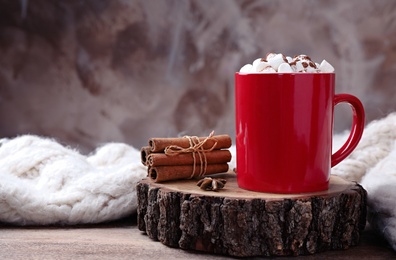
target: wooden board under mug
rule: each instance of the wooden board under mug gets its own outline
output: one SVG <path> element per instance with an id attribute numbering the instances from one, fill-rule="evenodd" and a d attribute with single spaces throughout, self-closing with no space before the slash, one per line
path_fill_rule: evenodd
<path id="1" fill-rule="evenodd" d="M 280 194 L 253 192 L 239 188 L 237 184 L 236 175 L 232 173 L 216 174 L 214 177 L 225 178 L 227 182 L 224 188 L 218 191 L 205 191 L 196 186 L 197 180 L 184 180 L 155 183 L 147 177 L 137 185 L 138 205 L 138 224 L 139 230 L 143 231 L 152 239 L 171 247 L 177 247 L 188 250 L 196 250 L 210 253 L 228 255 L 240 257 L 253 256 L 276 256 L 312 254 L 329 250 L 336 250 L 345 249 L 358 244 L 366 222 L 366 206 L 367 196 L 366 192 L 359 184 L 347 181 L 337 176 L 331 176 L 329 189 L 321 192 L 298 194 Z"/>

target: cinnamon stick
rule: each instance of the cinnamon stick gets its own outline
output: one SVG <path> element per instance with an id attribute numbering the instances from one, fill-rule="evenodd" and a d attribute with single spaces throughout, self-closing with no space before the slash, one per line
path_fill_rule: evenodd
<path id="1" fill-rule="evenodd" d="M 171 156 L 163 153 L 150 153 L 146 160 L 146 166 L 154 166 L 175 165 L 173 166 L 180 165 L 190 165 L 197 164 L 201 164 L 205 162 L 205 160 L 207 164 L 221 164 L 229 162 L 231 159 L 231 152 L 228 150 L 212 150 L 214 151 L 203 153 L 182 153 Z"/>
<path id="2" fill-rule="evenodd" d="M 141 149 L 141 161 L 143 165 L 147 166 L 147 162 L 148 158 L 151 153 L 151 147 L 149 146 L 143 146 Z"/>
<path id="3" fill-rule="evenodd" d="M 196 165 L 195 170 L 195 174 L 192 176 L 194 170 L 193 165 L 180 165 L 176 166 L 163 166 L 149 167 L 148 172 L 149 177 L 156 182 L 160 182 L 172 180 L 185 179 L 189 179 L 192 177 L 198 177 L 203 166 L 199 165 Z M 206 166 L 206 170 L 205 175 L 226 172 L 228 171 L 228 166 L 227 162 L 222 164 L 211 164 Z"/>
<path id="4" fill-rule="evenodd" d="M 179 138 L 153 138 L 149 139 L 149 145 L 151 148 L 151 152 L 154 153 L 163 152 L 166 147 L 173 145 L 178 146 L 182 148 L 189 148 L 191 145 L 189 139 L 185 137 Z M 217 135 L 209 138 L 207 137 L 198 137 L 199 141 L 203 141 L 208 138 L 208 140 L 203 144 L 202 149 L 209 149 L 213 147 L 213 149 L 220 149 L 227 148 L 231 147 L 232 141 L 229 135 Z M 214 147 L 214 145 L 217 141 L 217 143 Z"/>

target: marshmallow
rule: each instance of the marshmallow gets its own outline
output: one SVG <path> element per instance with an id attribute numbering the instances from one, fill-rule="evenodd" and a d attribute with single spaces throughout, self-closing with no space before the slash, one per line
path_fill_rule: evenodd
<path id="1" fill-rule="evenodd" d="M 259 59 L 254 60 L 252 64 L 253 68 L 253 71 L 251 72 L 256 72 L 257 71 L 257 67 L 259 63 L 260 63 L 262 59 L 261 58 L 257 58 Z"/>
<path id="2" fill-rule="evenodd" d="M 308 73 L 315 73 L 319 71 L 314 67 L 310 66 L 309 66 L 304 70 Z"/>
<path id="3" fill-rule="evenodd" d="M 269 64 L 276 70 L 278 69 L 279 65 L 286 62 L 284 59 L 284 56 L 282 54 L 278 54 L 272 57 L 267 59 Z"/>
<path id="4" fill-rule="evenodd" d="M 296 62 L 295 67 L 296 72 L 304 72 L 305 70 L 302 60 L 301 62 L 300 60 Z"/>
<path id="5" fill-rule="evenodd" d="M 289 64 L 294 60 L 289 56 L 287 56 L 286 59 Z"/>
<path id="6" fill-rule="evenodd" d="M 303 60 L 303 65 L 305 69 L 305 73 L 306 72 L 310 73 L 317 72 L 317 68 L 315 63 L 310 60 L 305 60 L 304 62 Z"/>
<path id="7" fill-rule="evenodd" d="M 241 68 L 239 72 L 242 73 L 249 73 L 253 72 L 253 68 L 252 64 L 247 64 L 245 65 Z"/>
<path id="8" fill-rule="evenodd" d="M 293 73 L 294 71 L 288 63 L 283 63 L 279 65 L 278 69 L 278 73 Z"/>
<path id="9" fill-rule="evenodd" d="M 268 60 L 276 56 L 278 54 L 274 53 L 267 53 L 266 58 L 266 60 Z"/>
<path id="10" fill-rule="evenodd" d="M 271 66 L 268 62 L 264 61 L 262 61 L 258 64 L 257 65 L 255 69 L 255 72 L 260 72 L 267 68 L 267 67 L 271 67 Z"/>
<path id="11" fill-rule="evenodd" d="M 260 72 L 262 73 L 276 73 L 277 71 L 273 68 L 269 66 L 270 67 L 267 67 Z"/>
<path id="12" fill-rule="evenodd" d="M 294 60 L 298 61 L 296 60 L 298 60 L 305 61 L 303 60 L 307 61 L 311 61 L 311 58 L 308 56 L 304 54 L 301 54 L 296 56 L 295 55 Z"/>
<path id="13" fill-rule="evenodd" d="M 319 71 L 323 73 L 333 73 L 334 71 L 334 67 L 329 63 L 325 60 L 323 60 L 319 66 Z"/>

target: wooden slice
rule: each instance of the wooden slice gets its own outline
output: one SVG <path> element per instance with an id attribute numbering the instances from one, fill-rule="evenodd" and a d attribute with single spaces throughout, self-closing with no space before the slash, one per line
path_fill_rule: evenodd
<path id="1" fill-rule="evenodd" d="M 138 224 L 139 230 L 144 231 L 152 239 L 157 240 L 168 246 L 240 257 L 253 256 L 276 256 L 312 254 L 328 250 L 335 250 L 346 249 L 359 243 L 360 236 L 365 226 L 366 220 L 366 192 L 359 184 L 346 181 L 338 176 L 331 176 L 329 190 L 321 192 L 305 194 L 280 194 L 262 193 L 245 190 L 238 187 L 235 174 L 229 173 L 213 176 L 228 179 L 224 189 L 217 191 L 205 191 L 196 186 L 197 180 L 186 180 L 161 183 L 154 183 L 148 178 L 144 179 L 137 186 L 138 204 Z"/>

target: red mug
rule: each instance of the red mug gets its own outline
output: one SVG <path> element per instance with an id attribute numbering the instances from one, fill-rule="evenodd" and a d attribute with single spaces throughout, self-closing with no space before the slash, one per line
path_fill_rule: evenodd
<path id="1" fill-rule="evenodd" d="M 273 193 L 302 193 L 328 190 L 331 168 L 347 157 L 355 148 L 360 140 L 363 133 L 365 115 L 363 106 L 359 99 L 349 94 L 335 94 L 335 73 L 275 73 L 245 74 L 236 72 L 235 77 L 236 121 L 236 158 L 237 179 L 239 187 L 253 191 Z M 334 106 L 342 102 L 350 104 L 353 113 L 352 128 L 349 137 L 343 146 L 332 155 L 332 139 Z"/>

